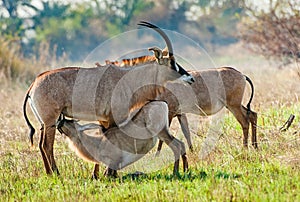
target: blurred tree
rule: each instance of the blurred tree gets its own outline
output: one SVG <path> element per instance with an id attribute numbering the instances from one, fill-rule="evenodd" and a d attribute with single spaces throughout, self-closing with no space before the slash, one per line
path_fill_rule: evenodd
<path id="1" fill-rule="evenodd" d="M 225 46 L 229 44 L 237 42 L 237 38 L 236 34 L 237 30 L 236 26 L 240 19 L 240 16 L 244 16 L 244 11 L 243 7 L 244 3 L 238 0 L 224 0 L 220 1 L 200 0 L 196 0 L 192 1 L 180 1 L 182 2 L 179 7 L 184 6 L 184 11 L 185 21 L 177 19 L 182 22 L 179 31 L 186 34 L 203 45 L 207 48 L 211 47 L 214 48 L 218 46 Z"/>
<path id="2" fill-rule="evenodd" d="M 104 40 L 128 29 L 130 22 L 136 17 L 142 14 L 145 9 L 151 9 L 154 4 L 152 1 L 135 0 L 125 1 L 96 0 L 82 3 L 62 3 L 59 1 L 41 1 L 39 7 L 33 5 L 28 1 L 13 1 L 12 5 L 6 3 L 7 10 L 15 15 L 15 21 L 6 23 L 17 30 L 8 27 L 9 32 L 16 33 L 19 29 L 23 33 L 19 35 L 22 40 L 22 50 L 27 56 L 32 54 L 38 57 L 41 50 L 40 46 L 46 43 L 49 43 L 50 48 L 58 57 L 66 53 L 71 60 L 81 60 L 89 52 Z M 26 6 L 33 11 L 31 16 L 24 18 L 18 15 L 16 11 L 20 5 Z M 18 22 L 20 26 L 15 26 Z M 6 21 L 10 20 L 7 16 Z"/>
<path id="3" fill-rule="evenodd" d="M 9 38 L 16 37 L 23 37 L 25 34 L 26 27 L 24 25 L 24 21 L 27 19 L 19 17 L 23 14 L 20 14 L 19 10 L 22 9 L 27 10 L 31 8 L 30 4 L 30 0 L 1 0 L 0 3 L 0 34 Z"/>
<path id="4" fill-rule="evenodd" d="M 14 18 L 18 17 L 17 16 L 17 10 L 18 6 L 23 2 L 19 0 L 14 1 L 12 0 L 2 0 L 1 6 L 3 10 L 2 12 L 5 12 L 6 11 L 7 12 L 9 17 Z M 3 13 L 1 14 L 1 18 L 2 16 Z"/>
<path id="5" fill-rule="evenodd" d="M 136 23 L 141 20 L 151 21 L 161 27 L 179 32 L 187 35 L 201 44 L 225 45 L 236 42 L 236 26 L 240 15 L 243 15 L 243 9 L 241 1 L 237 0 L 224 0 L 220 1 L 200 0 L 165 0 L 161 1 L 147 0 L 92 0 L 74 3 L 72 2 L 66 3 L 56 0 L 41 1 L 25 0 L 0 0 L 0 10 L 1 14 L 0 27 L 1 32 L 11 36 L 16 35 L 20 37 L 22 45 L 22 51 L 28 55 L 32 54 L 38 56 L 43 48 L 43 44 L 49 43 L 49 50 L 55 51 L 55 55 L 60 56 L 66 53 L 71 60 L 81 60 L 85 55 L 99 44 L 106 39 L 133 28 L 136 28 Z M 36 2 L 39 2 L 39 6 L 36 6 Z"/>
<path id="6" fill-rule="evenodd" d="M 50 46 L 50 50 L 53 50 L 57 56 L 61 56 L 67 53 L 71 60 L 83 58 L 82 52 L 86 52 L 86 51 L 91 49 L 93 45 L 92 45 L 91 41 L 100 40 L 97 35 L 95 30 L 89 30 L 89 21 L 93 16 L 93 12 L 91 7 L 82 4 L 78 4 L 75 8 L 71 8 L 71 4 L 64 4 L 57 2 L 48 2 L 42 2 L 42 8 L 36 10 L 36 14 L 32 18 L 33 24 L 32 28 L 35 33 L 35 37 L 29 39 L 27 46 L 26 53 L 33 53 L 38 56 L 40 51 L 39 44 L 43 44 L 44 42 L 48 42 Z M 31 47 L 36 47 L 32 50 Z"/>
<path id="7" fill-rule="evenodd" d="M 241 32 L 241 37 L 245 42 L 250 50 L 263 55 L 269 58 L 278 59 L 282 61 L 283 65 L 300 60 L 300 2 L 292 0 L 269 0 L 268 6 L 260 8 L 252 4 L 247 6 L 248 17 L 244 18 L 240 28 Z"/>
<path id="8" fill-rule="evenodd" d="M 102 21 L 106 21 L 105 26 L 108 36 L 106 37 L 110 37 L 123 32 L 123 31 L 128 30 L 129 25 L 136 20 L 139 16 L 143 15 L 143 12 L 150 10 L 154 7 L 154 2 L 149 0 L 131 0 L 123 1 L 119 0 L 119 1 L 104 0 L 98 1 L 100 0 L 93 0 L 96 4 L 97 11 L 96 16 L 102 19 Z"/>

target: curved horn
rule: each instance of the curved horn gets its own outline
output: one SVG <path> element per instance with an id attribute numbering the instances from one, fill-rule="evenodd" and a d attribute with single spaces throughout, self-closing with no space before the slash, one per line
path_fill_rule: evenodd
<path id="1" fill-rule="evenodd" d="M 157 26 L 145 21 L 141 21 L 137 24 L 139 25 L 154 29 L 156 31 L 162 36 L 166 43 L 167 47 L 169 51 L 169 55 L 171 67 L 175 70 L 180 74 L 184 76 L 184 75 L 186 76 L 182 79 L 191 84 L 194 82 L 194 78 L 180 65 L 175 61 L 174 53 L 173 52 L 173 48 L 171 44 L 171 42 L 169 38 L 163 30 L 162 30 L 158 27 Z"/>
<path id="2" fill-rule="evenodd" d="M 171 42 L 169 38 L 163 30 L 158 27 L 157 26 L 145 21 L 140 21 L 138 24 L 138 25 L 143 26 L 154 29 L 156 31 L 162 36 L 166 43 L 168 50 L 170 58 L 171 57 L 173 56 L 173 48 L 171 44 Z"/>

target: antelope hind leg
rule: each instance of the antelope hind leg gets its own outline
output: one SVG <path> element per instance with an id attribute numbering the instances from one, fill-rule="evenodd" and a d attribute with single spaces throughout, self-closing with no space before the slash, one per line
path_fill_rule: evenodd
<path id="1" fill-rule="evenodd" d="M 41 153 L 44 164 L 45 169 L 47 174 L 52 174 L 52 170 L 51 168 L 50 161 L 47 157 L 46 153 L 43 148 L 43 143 L 45 138 L 44 135 L 44 125 L 42 125 L 42 129 L 41 127 L 40 132 L 41 130 L 40 135 L 39 148 Z"/>
<path id="2" fill-rule="evenodd" d="M 246 148 L 248 148 L 248 143 L 249 125 L 249 121 L 250 123 L 247 113 L 247 109 L 241 105 L 239 106 L 231 106 L 227 108 L 233 113 L 233 114 L 237 120 L 240 124 L 242 128 L 243 132 L 243 146 Z"/>
<path id="3" fill-rule="evenodd" d="M 245 117 L 246 115 L 246 119 L 248 122 L 249 125 L 251 122 L 251 140 L 252 146 L 256 149 L 258 149 L 257 138 L 257 113 L 253 111 L 248 112 L 248 110 L 244 107 L 242 107 L 243 113 Z"/>
<path id="4" fill-rule="evenodd" d="M 46 125 L 45 123 L 44 127 L 43 132 L 41 135 L 40 144 L 40 148 L 42 155 L 43 159 L 47 174 L 52 174 L 52 172 L 53 172 L 59 175 L 59 173 L 54 157 L 53 148 L 55 137 L 55 131 L 56 129 L 55 124 Z"/>
<path id="5" fill-rule="evenodd" d="M 251 111 L 249 117 L 251 123 L 252 133 L 252 146 L 256 149 L 258 149 L 257 134 L 257 113 L 253 111 Z"/>

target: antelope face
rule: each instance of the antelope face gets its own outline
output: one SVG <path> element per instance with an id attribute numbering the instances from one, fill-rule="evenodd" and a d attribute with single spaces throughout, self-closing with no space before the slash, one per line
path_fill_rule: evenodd
<path id="1" fill-rule="evenodd" d="M 69 120 L 64 118 L 60 120 L 58 120 L 57 124 L 57 128 L 60 132 L 65 134 L 66 136 L 70 137 L 74 136 L 78 133 L 81 133 L 87 130 L 98 129 L 99 129 L 101 133 L 103 133 L 102 130 L 101 126 L 97 124 L 91 123 L 83 125 L 80 125 L 77 121 L 73 120 Z"/>
<path id="2" fill-rule="evenodd" d="M 190 84 L 191 84 L 195 81 L 193 76 L 191 75 L 183 68 L 177 63 L 175 61 L 175 70 L 182 76 L 178 79 L 181 80 Z M 173 65 L 170 66 L 173 67 Z"/>
<path id="3" fill-rule="evenodd" d="M 194 80 L 193 76 L 192 76 L 181 67 L 177 69 L 176 70 L 173 66 L 161 65 L 157 64 L 159 65 L 155 65 L 156 67 L 156 71 L 151 72 L 149 71 L 148 75 L 149 77 L 151 73 L 153 76 L 151 77 L 156 78 L 156 82 L 159 84 L 163 84 L 169 81 L 171 81 L 180 80 L 188 83 L 191 84 L 195 81 Z"/>
<path id="4" fill-rule="evenodd" d="M 57 128 L 59 132 L 66 135 L 66 136 L 71 138 L 71 137 L 76 135 L 77 133 L 76 126 L 80 124 L 76 123 L 76 121 L 72 120 L 68 120 L 63 118 L 63 119 L 58 121 L 57 124 Z"/>

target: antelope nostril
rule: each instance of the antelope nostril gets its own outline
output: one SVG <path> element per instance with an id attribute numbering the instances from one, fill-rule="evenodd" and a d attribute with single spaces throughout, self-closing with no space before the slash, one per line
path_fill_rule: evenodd
<path id="1" fill-rule="evenodd" d="M 191 76 L 191 82 L 195 82 L 195 80 L 193 76 Z"/>
<path id="2" fill-rule="evenodd" d="M 191 75 L 188 76 L 188 81 L 186 81 L 190 84 L 194 83 L 195 81 L 194 77 Z"/>

